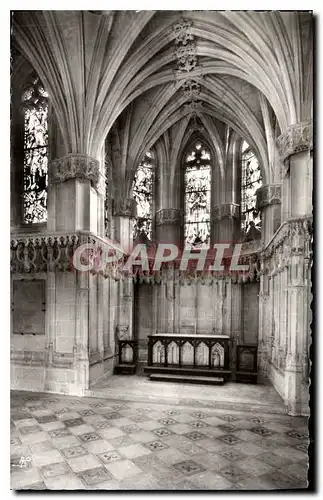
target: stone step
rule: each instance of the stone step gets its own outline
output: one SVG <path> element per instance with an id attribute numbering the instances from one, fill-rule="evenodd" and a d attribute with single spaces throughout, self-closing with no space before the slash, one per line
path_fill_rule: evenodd
<path id="1" fill-rule="evenodd" d="M 149 376 L 149 380 L 158 381 L 181 382 L 199 384 L 212 385 L 224 385 L 224 377 L 213 377 L 207 376 L 209 377 L 194 375 L 170 374 L 152 374 Z"/>

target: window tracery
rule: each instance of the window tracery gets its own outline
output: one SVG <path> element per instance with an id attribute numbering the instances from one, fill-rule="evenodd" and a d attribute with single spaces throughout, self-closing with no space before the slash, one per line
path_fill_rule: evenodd
<path id="1" fill-rule="evenodd" d="M 259 230 L 260 228 L 261 220 L 259 211 L 256 208 L 256 190 L 262 186 L 261 170 L 256 156 L 245 140 L 242 145 L 242 164 L 241 187 L 241 224 L 242 230 L 247 231 L 252 221 Z"/>
<path id="2" fill-rule="evenodd" d="M 30 83 L 24 90 L 22 94 L 22 106 L 24 117 L 24 157 L 23 180 L 23 217 L 25 223 L 38 223 L 47 221 L 47 198 L 48 176 L 48 95 L 37 76 L 33 75 Z"/>
<path id="3" fill-rule="evenodd" d="M 133 183 L 133 197 L 137 204 L 137 216 L 133 221 L 133 234 L 135 240 L 143 231 L 150 240 L 152 239 L 152 217 L 153 195 L 153 181 L 154 183 L 153 164 L 154 156 L 152 152 L 148 151 L 139 165 L 137 169 Z"/>
<path id="4" fill-rule="evenodd" d="M 196 247 L 208 246 L 210 238 L 210 214 L 211 192 L 211 154 L 207 147 L 198 140 L 193 147 L 185 154 L 185 172 L 184 176 L 185 192 L 185 211 L 184 234 L 185 242 L 191 246 Z"/>

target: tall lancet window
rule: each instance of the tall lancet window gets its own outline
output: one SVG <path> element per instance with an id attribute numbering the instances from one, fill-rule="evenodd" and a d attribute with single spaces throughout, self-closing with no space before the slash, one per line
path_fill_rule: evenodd
<path id="1" fill-rule="evenodd" d="M 39 223 L 47 221 L 47 198 L 48 174 L 48 95 L 37 76 L 33 75 L 29 84 L 22 93 L 22 104 L 24 116 L 24 151 L 23 188 L 23 215 L 25 223 Z"/>
<path id="2" fill-rule="evenodd" d="M 261 221 L 259 212 L 256 209 L 256 191 L 262 184 L 261 173 L 259 163 L 254 153 L 246 142 L 245 140 L 242 145 L 242 164 L 241 187 L 241 226 L 244 231 L 248 231 L 248 230 L 252 221 L 259 230 Z"/>
<path id="3" fill-rule="evenodd" d="M 198 140 L 188 151 L 185 156 L 185 210 L 184 233 L 185 243 L 190 246 L 197 247 L 208 246 L 210 239 L 210 213 L 211 191 L 211 154 L 207 147 Z"/>
<path id="4" fill-rule="evenodd" d="M 133 223 L 133 233 L 134 239 L 143 233 L 151 240 L 152 238 L 152 218 L 153 196 L 153 192 L 154 170 L 153 166 L 154 156 L 152 152 L 148 151 L 139 165 L 137 169 L 133 183 L 133 197 L 137 204 L 137 216 Z"/>

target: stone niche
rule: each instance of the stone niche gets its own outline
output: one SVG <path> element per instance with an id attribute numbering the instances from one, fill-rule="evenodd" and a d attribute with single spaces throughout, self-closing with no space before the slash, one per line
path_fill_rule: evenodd
<path id="1" fill-rule="evenodd" d="M 12 301 L 12 314 L 13 312 L 12 328 L 13 334 L 26 335 L 45 335 L 45 280 L 41 279 L 13 280 Z"/>

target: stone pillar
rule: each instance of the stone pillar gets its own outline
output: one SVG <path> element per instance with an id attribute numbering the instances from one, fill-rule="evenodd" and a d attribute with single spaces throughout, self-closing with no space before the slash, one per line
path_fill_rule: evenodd
<path id="1" fill-rule="evenodd" d="M 290 252 L 287 281 L 288 306 L 287 319 L 287 351 L 285 377 L 285 401 L 290 415 L 308 414 L 308 382 L 305 377 L 303 363 L 308 364 L 309 326 L 308 309 L 308 303 L 311 299 L 310 286 L 310 278 L 307 271 L 310 252 L 312 204 L 312 158 L 311 154 L 312 146 L 312 120 L 291 125 L 278 139 L 278 144 L 283 166 L 282 171 L 283 192 L 285 197 L 283 210 L 284 218 L 292 219 L 290 229 L 288 243 Z M 306 363 L 304 353 L 308 353 Z"/>
<path id="2" fill-rule="evenodd" d="M 130 197 L 122 199 L 120 195 L 119 197 L 113 200 L 113 209 L 112 213 L 114 218 L 114 225 L 115 229 L 114 236 L 126 254 L 131 254 L 133 247 L 133 231 L 132 220 L 136 215 L 136 203 L 134 199 Z M 117 335 L 116 340 L 126 339 L 134 339 L 134 333 L 133 329 L 134 323 L 134 286 L 132 277 L 122 276 L 120 283 L 119 281 L 117 322 L 116 333 Z"/>
<path id="3" fill-rule="evenodd" d="M 262 212 L 262 234 L 263 244 L 265 245 L 269 242 L 273 235 L 279 227 L 281 223 L 281 184 L 269 184 L 265 185 L 258 189 L 257 194 L 257 209 Z"/>
<path id="4" fill-rule="evenodd" d="M 48 214 L 48 231 L 55 231 L 70 232 L 86 230 L 98 235 L 98 222 L 97 217 L 98 195 L 102 189 L 101 185 L 104 184 L 104 177 L 100 172 L 100 168 L 99 161 L 84 154 L 70 154 L 49 162 Z"/>
<path id="5" fill-rule="evenodd" d="M 312 120 L 306 121 L 291 125 L 277 140 L 282 164 L 281 175 L 282 179 L 283 201 L 283 216 L 284 220 L 305 215 L 312 215 L 312 200 L 313 178 L 312 157 L 311 153 L 313 146 L 313 129 Z"/>
<path id="6" fill-rule="evenodd" d="M 179 245 L 181 238 L 182 217 L 181 210 L 173 208 L 164 208 L 156 211 L 156 241 L 159 243 L 170 243 Z"/>
<path id="7" fill-rule="evenodd" d="M 212 239 L 211 244 L 220 243 L 232 243 L 240 240 L 240 205 L 233 203 L 222 203 L 224 204 L 217 205 L 212 208 L 211 213 L 212 228 L 211 231 Z"/>
<path id="8" fill-rule="evenodd" d="M 114 237 L 120 244 L 125 253 L 131 253 L 133 245 L 133 234 L 132 219 L 136 217 L 136 203 L 134 199 L 130 197 L 126 198 L 119 197 L 113 200 L 113 209 L 112 213 L 114 218 Z"/>
<path id="9" fill-rule="evenodd" d="M 89 271 L 77 271 L 76 306 L 76 340 L 74 361 L 76 370 L 78 394 L 83 396 L 85 392 L 89 387 L 90 376 L 89 363 Z"/>

